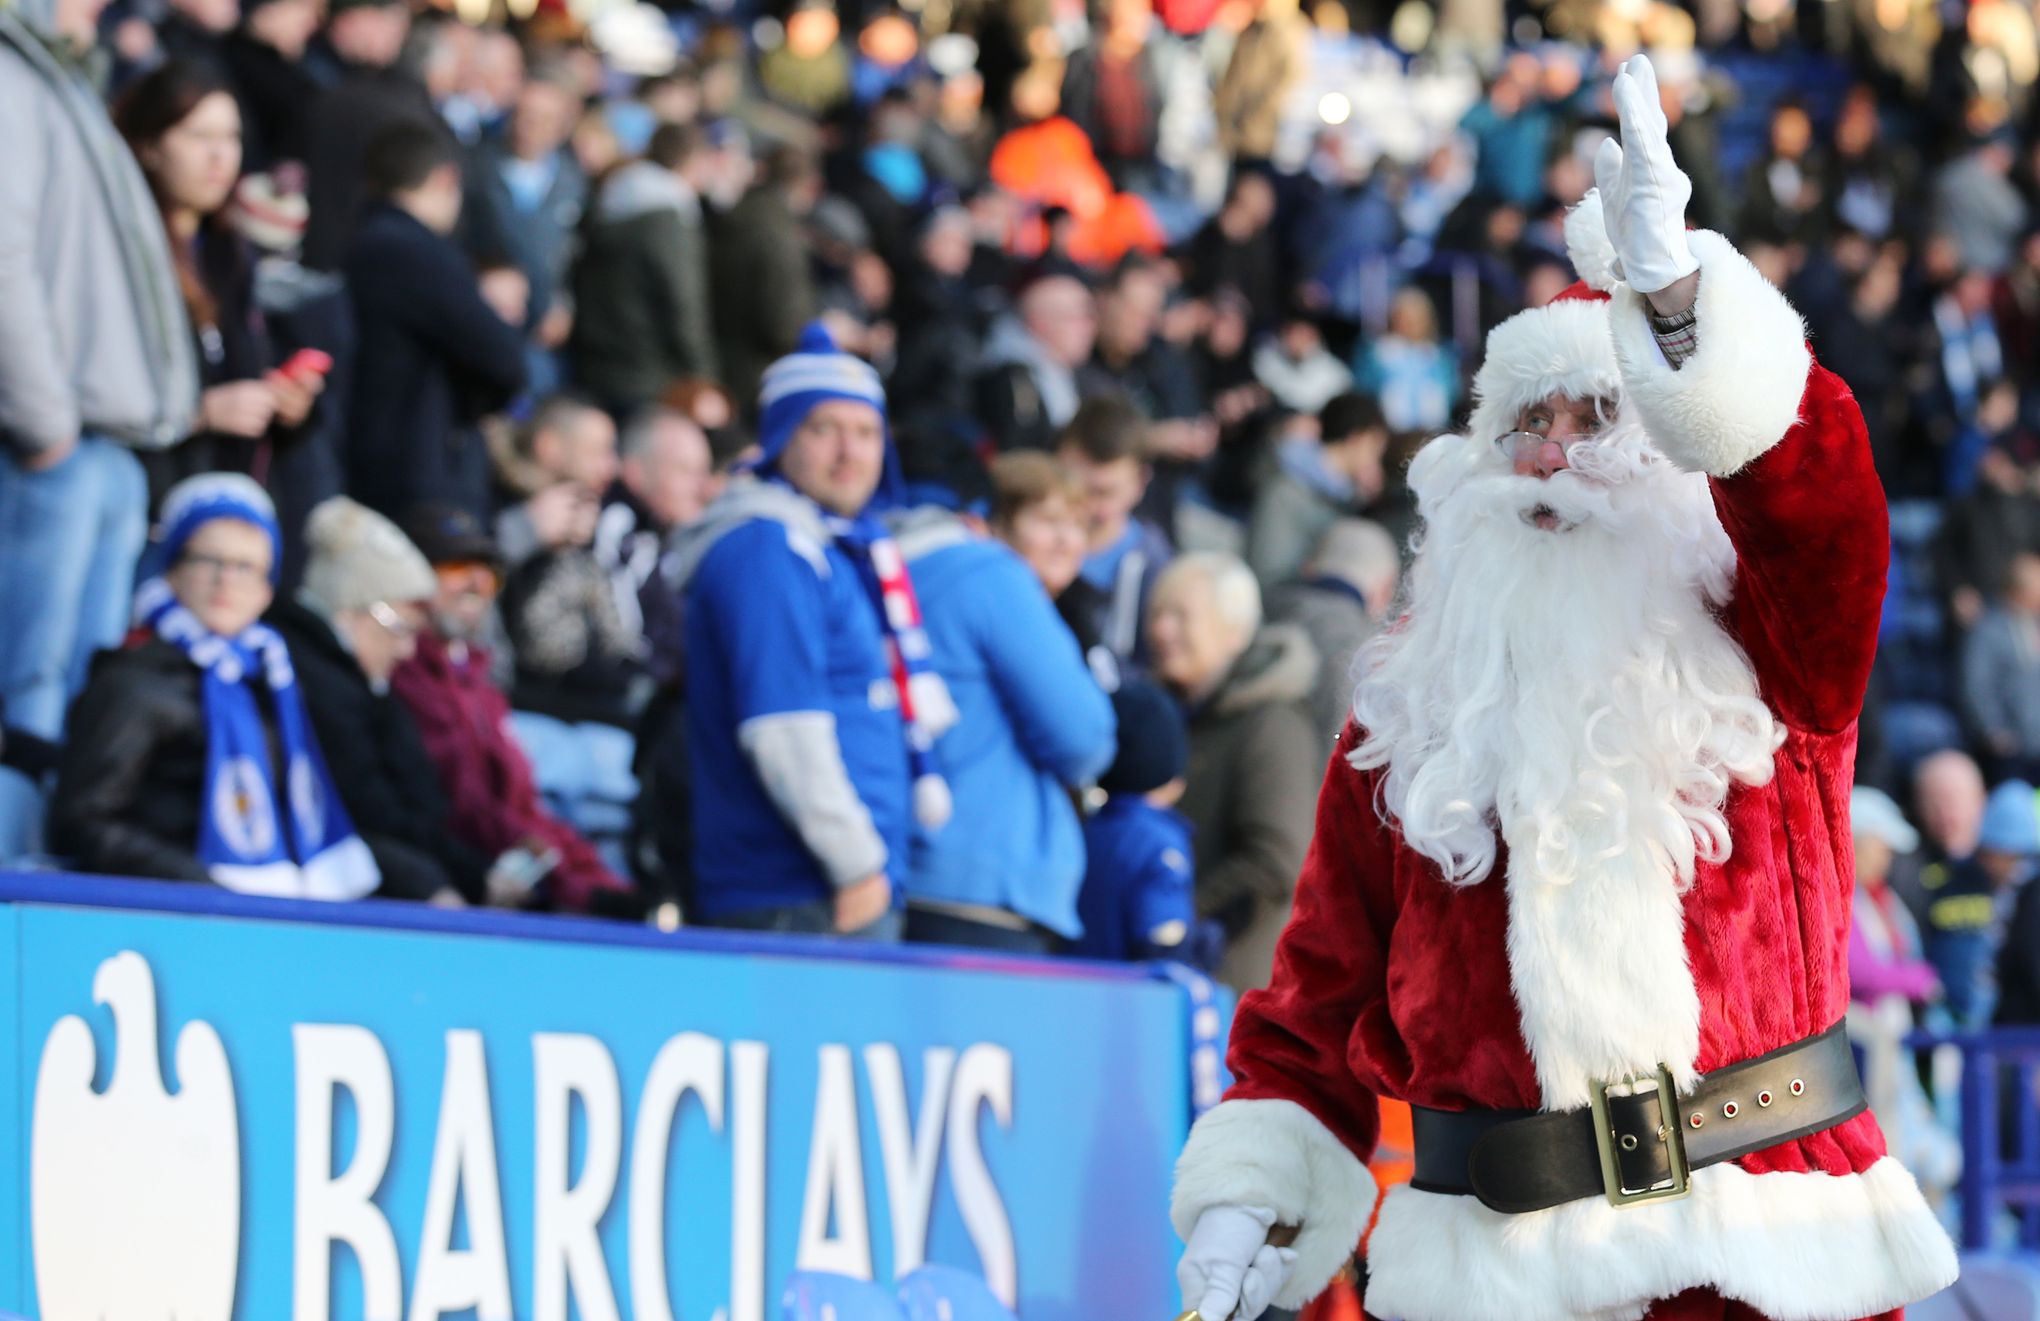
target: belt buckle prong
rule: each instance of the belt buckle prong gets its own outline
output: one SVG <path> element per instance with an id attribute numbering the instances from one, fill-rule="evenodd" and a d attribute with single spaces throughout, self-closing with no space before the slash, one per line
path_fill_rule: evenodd
<path id="1" fill-rule="evenodd" d="M 1691 1189 L 1683 1133 L 1677 1120 L 1678 1095 L 1668 1068 L 1661 1065 L 1654 1072 L 1640 1073 L 1605 1081 L 1593 1080 L 1590 1087 L 1590 1106 L 1606 1197 L 1617 1208 L 1644 1202 L 1676 1199 L 1687 1195 Z M 1625 1188 L 1616 1151 L 1618 1137 L 1611 1118 L 1608 1094 L 1612 1088 L 1630 1087 L 1629 1095 L 1636 1095 L 1641 1087 L 1655 1089 L 1660 1105 L 1659 1137 L 1666 1145 L 1671 1174 L 1669 1181 L 1640 1190 Z"/>

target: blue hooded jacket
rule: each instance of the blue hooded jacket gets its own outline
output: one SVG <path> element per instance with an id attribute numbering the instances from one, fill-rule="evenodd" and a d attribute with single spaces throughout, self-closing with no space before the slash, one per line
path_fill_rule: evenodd
<path id="1" fill-rule="evenodd" d="M 933 668 L 944 678 L 959 713 L 958 723 L 937 741 L 934 753 L 954 797 L 954 817 L 940 832 L 915 828 L 905 880 L 907 895 L 1009 910 L 1070 939 L 1082 933 L 1076 903 L 1085 868 L 1082 829 L 1068 789 L 1095 779 L 1113 760 L 1116 730 L 1111 705 L 1086 666 L 1078 645 L 1032 570 L 1005 545 L 974 536 L 952 516 L 923 511 L 904 521 L 897 534 L 912 575 L 933 652 Z"/>

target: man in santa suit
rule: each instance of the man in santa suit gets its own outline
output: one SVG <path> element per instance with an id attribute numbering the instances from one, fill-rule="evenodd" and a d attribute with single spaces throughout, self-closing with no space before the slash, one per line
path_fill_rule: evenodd
<path id="1" fill-rule="evenodd" d="M 1873 655 L 1888 554 L 1886 507 L 1857 403 L 1811 355 L 1791 306 L 1723 237 L 1684 226 L 1690 184 L 1672 161 L 1653 72 L 1638 56 L 1614 80 L 1621 135 L 1596 160 L 1597 189 L 1567 224 L 1584 287 L 1491 333 L 1469 432 L 1430 441 L 1409 469 L 1425 525 L 1401 621 L 1364 653 L 1352 713 L 1321 788 L 1314 838 L 1269 987 L 1242 1000 L 1230 1043 L 1235 1086 L 1195 1127 L 1177 1166 L 1172 1219 L 1187 1245 L 1178 1281 L 1205 1321 L 1302 1306 L 1350 1255 L 1371 1213 L 1378 1096 L 1412 1103 L 1418 1179 L 1387 1194 L 1368 1244 L 1367 1312 L 1391 1321 L 1843 1321 L 1888 1317 L 1955 1278 L 1955 1253 L 1907 1172 L 1887 1155 L 1842 1038 L 1852 881 L 1848 811 L 1858 716 Z"/>

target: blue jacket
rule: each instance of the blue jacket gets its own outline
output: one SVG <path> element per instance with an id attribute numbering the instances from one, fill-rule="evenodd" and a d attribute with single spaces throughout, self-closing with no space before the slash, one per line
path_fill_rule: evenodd
<path id="1" fill-rule="evenodd" d="M 960 718 L 936 743 L 936 757 L 956 804 L 950 824 L 933 835 L 916 827 L 905 884 L 908 895 L 1010 910 L 1066 937 L 1078 936 L 1077 895 L 1085 872 L 1082 831 L 1068 788 L 1088 782 L 1108 766 L 1116 750 L 1115 719 L 1108 699 L 1093 680 L 1074 638 L 1030 568 L 1003 544 L 970 536 L 954 519 L 923 515 L 899 532 L 933 652 L 933 666 L 947 684 Z"/>
<path id="2" fill-rule="evenodd" d="M 1085 957 L 1119 961 L 1179 957 L 1194 922 L 1192 831 L 1187 821 L 1176 811 L 1154 806 L 1138 795 L 1116 794 L 1085 825 L 1088 867 L 1079 905 L 1085 935 L 1070 952 Z"/>
<path id="3" fill-rule="evenodd" d="M 835 547 L 814 505 L 784 487 L 757 481 L 733 483 L 663 570 L 684 590 L 687 739 L 693 779 L 695 889 L 692 915 L 708 922 L 733 913 L 828 900 L 834 886 L 884 868 L 898 885 L 911 812 L 907 747 L 878 617 L 852 560 Z M 758 774 L 758 733 L 781 717 L 827 715 L 854 800 L 801 824 L 788 820 Z M 835 877 L 810 845 L 820 841 L 859 861 Z M 786 778 L 827 766 L 829 748 L 817 745 L 796 761 Z M 779 783 L 779 797 L 802 789 Z M 797 736 L 813 740 L 812 723 Z"/>

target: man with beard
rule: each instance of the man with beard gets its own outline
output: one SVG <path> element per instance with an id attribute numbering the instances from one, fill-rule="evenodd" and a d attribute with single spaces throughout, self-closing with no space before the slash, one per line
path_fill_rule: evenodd
<path id="1" fill-rule="evenodd" d="M 1206 1321 L 1305 1302 L 1352 1253 L 1377 1199 L 1364 1165 L 1378 1137 L 1377 1096 L 1413 1105 L 1417 1179 L 1388 1193 L 1369 1241 L 1368 1311 L 1403 1321 L 1839 1321 L 1881 1317 L 1952 1282 L 1956 1256 L 1909 1174 L 1887 1155 L 1841 1034 L 1852 882 L 1848 803 L 1858 715 L 1874 648 L 1888 549 L 1886 514 L 1859 411 L 1844 386 L 1812 359 L 1792 307 L 1719 235 L 1683 227 L 1690 185 L 1672 160 L 1650 65 L 1639 56 L 1614 82 L 1622 136 L 1597 159 L 1598 192 L 1567 224 L 1575 264 L 1595 288 L 1513 318 L 1491 333 L 1470 430 L 1428 444 L 1409 471 L 1426 529 L 1401 621 L 1367 646 L 1270 986 L 1242 1000 L 1229 1048 L 1236 1085 L 1196 1126 L 1178 1165 L 1172 1218 L 1188 1244 L 1178 1279 Z"/>

